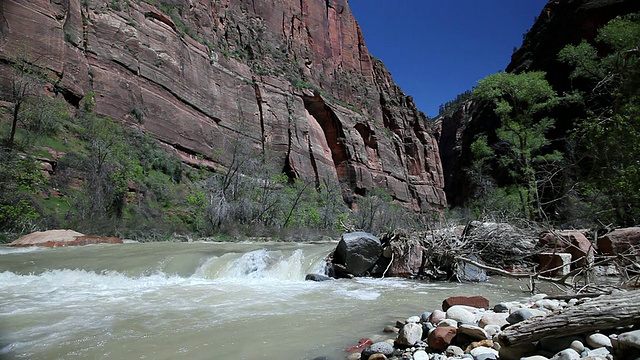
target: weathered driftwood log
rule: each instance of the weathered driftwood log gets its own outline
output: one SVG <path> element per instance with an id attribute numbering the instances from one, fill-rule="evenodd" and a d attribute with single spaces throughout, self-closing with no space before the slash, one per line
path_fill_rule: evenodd
<path id="1" fill-rule="evenodd" d="M 640 290 L 604 295 L 563 309 L 543 317 L 529 319 L 506 328 L 499 337 L 500 342 L 506 346 L 516 346 L 533 342 L 544 338 L 574 335 L 598 330 L 602 330 L 634 324 L 640 324 Z"/>

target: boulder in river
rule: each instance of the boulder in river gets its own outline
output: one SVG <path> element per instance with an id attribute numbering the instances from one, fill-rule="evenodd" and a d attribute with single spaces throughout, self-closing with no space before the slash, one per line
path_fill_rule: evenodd
<path id="1" fill-rule="evenodd" d="M 25 235 L 9 244 L 9 246 L 16 247 L 42 246 L 47 247 L 74 246 L 104 243 L 123 243 L 121 239 L 113 237 L 106 237 L 86 235 L 72 230 L 47 230 L 49 231 L 36 232 Z"/>
<path id="2" fill-rule="evenodd" d="M 337 275 L 341 275 L 345 276 L 349 274 L 358 276 L 363 275 L 373 267 L 382 253 L 382 247 L 380 239 L 373 235 L 365 232 L 344 233 L 335 251 L 333 259 L 333 263 L 344 267 L 336 267 L 336 269 L 343 269 L 340 272 L 336 271 Z M 347 274 L 340 274 L 344 271 Z"/>

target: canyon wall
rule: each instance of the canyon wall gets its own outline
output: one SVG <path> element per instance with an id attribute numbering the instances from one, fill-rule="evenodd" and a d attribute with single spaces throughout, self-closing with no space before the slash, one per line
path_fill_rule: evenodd
<path id="1" fill-rule="evenodd" d="M 6 101 L 11 65 L 21 58 L 45 71 L 50 82 L 47 90 L 77 107 L 88 93 L 95 94 L 95 111 L 151 135 L 161 143 L 177 152 L 186 163 L 218 169 L 228 167 L 239 144 L 266 157 L 290 176 L 318 185 L 342 186 L 343 192 L 365 195 L 375 188 L 385 189 L 400 203 L 419 211 L 438 211 L 447 206 L 438 146 L 426 117 L 393 81 L 383 64 L 368 53 L 362 33 L 345 0 L 190 0 L 5 0 L 0 3 L 0 95 Z"/>
<path id="2" fill-rule="evenodd" d="M 510 62 L 504 71 L 516 73 L 528 71 L 545 71 L 549 82 L 560 95 L 571 89 L 570 75 L 571 67 L 558 61 L 558 52 L 568 44 L 578 44 L 582 39 L 593 40 L 597 34 L 598 29 L 617 16 L 623 15 L 640 11 L 640 3 L 636 0 L 550 0 L 525 36 L 521 47 L 514 52 Z M 467 169 L 472 165 L 471 145 L 480 133 L 493 134 L 500 124 L 492 109 L 485 104 L 468 100 L 461 102 L 450 110 L 434 119 L 434 124 L 438 129 L 439 145 L 445 180 L 445 191 L 450 206 L 464 205 L 473 195 L 474 191 Z M 557 110 L 555 128 L 549 135 L 551 139 L 563 139 L 566 133 L 573 125 L 573 121 L 585 112 L 582 107 L 568 107 Z"/>

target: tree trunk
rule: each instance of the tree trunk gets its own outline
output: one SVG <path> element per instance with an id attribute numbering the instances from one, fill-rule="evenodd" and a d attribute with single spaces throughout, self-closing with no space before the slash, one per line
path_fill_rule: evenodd
<path id="1" fill-rule="evenodd" d="M 571 306 L 550 314 L 545 317 L 538 317 L 527 320 L 506 328 L 499 337 L 501 343 L 507 346 L 517 346 L 550 337 L 561 337 L 634 324 L 640 324 L 640 290 L 606 295 Z"/>
<path id="2" fill-rule="evenodd" d="M 10 150 L 11 149 L 13 148 L 14 140 L 16 132 L 19 115 L 19 110 L 21 105 L 21 101 L 16 101 L 14 105 L 13 117 L 12 122 L 12 126 L 9 138 L 7 142 L 7 146 Z"/>

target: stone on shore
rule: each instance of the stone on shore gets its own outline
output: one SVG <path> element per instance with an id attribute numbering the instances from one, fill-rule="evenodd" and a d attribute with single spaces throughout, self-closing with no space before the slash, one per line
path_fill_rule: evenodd
<path id="1" fill-rule="evenodd" d="M 471 297 L 463 296 L 454 296 L 448 298 L 443 301 L 442 306 L 443 311 L 447 311 L 451 307 L 455 305 L 463 305 L 478 308 L 489 309 L 489 300 L 482 296 L 469 296 Z"/>
<path id="2" fill-rule="evenodd" d="M 458 328 L 458 333 L 466 334 L 470 337 L 475 340 L 485 340 L 489 338 L 487 332 L 483 329 L 477 326 L 472 325 L 468 324 L 461 324 Z"/>
<path id="3" fill-rule="evenodd" d="M 444 351 L 451 343 L 457 332 L 457 329 L 454 327 L 444 326 L 446 327 L 439 327 L 430 332 L 428 336 L 428 343 L 429 347 L 435 350 L 440 351 Z"/>
<path id="4" fill-rule="evenodd" d="M 581 359 L 581 355 L 573 349 L 569 348 L 561 351 L 555 354 L 550 360 L 577 360 Z"/>
<path id="5" fill-rule="evenodd" d="M 610 339 L 606 335 L 599 333 L 595 333 L 588 336 L 587 335 L 586 341 L 587 345 L 594 349 L 598 348 L 607 347 L 612 347 L 612 344 Z"/>
<path id="6" fill-rule="evenodd" d="M 47 247 L 78 246 L 84 245 L 106 243 L 115 244 L 120 244 L 124 242 L 121 239 L 113 237 L 106 237 L 87 235 L 71 230 L 47 230 L 49 231 L 36 232 L 25 235 L 9 244 L 9 246 L 16 247 L 40 246 Z"/>
<path id="7" fill-rule="evenodd" d="M 363 349 L 361 353 L 363 358 L 367 359 L 374 354 L 382 354 L 386 356 L 390 356 L 393 354 L 394 350 L 393 346 L 386 342 L 378 342 Z"/>
<path id="8" fill-rule="evenodd" d="M 446 313 L 440 310 L 435 309 L 431 314 L 429 320 L 432 324 L 436 325 L 441 321 L 446 318 Z"/>
<path id="9" fill-rule="evenodd" d="M 423 330 L 421 325 L 414 323 L 407 323 L 400 329 L 396 342 L 402 345 L 412 346 L 417 342 L 422 340 Z"/>
<path id="10" fill-rule="evenodd" d="M 447 319 L 452 319 L 461 323 L 465 323 L 470 324 L 475 323 L 475 315 L 469 311 L 462 305 L 455 305 L 446 310 L 446 315 Z"/>
<path id="11" fill-rule="evenodd" d="M 617 339 L 618 344 L 621 345 L 638 349 L 640 349 L 640 330 L 634 330 L 636 331 L 632 331 L 620 334 Z"/>
<path id="12" fill-rule="evenodd" d="M 494 313 L 488 312 L 483 314 L 478 323 L 478 327 L 484 328 L 489 325 L 496 325 L 500 327 L 504 325 L 508 324 L 507 317 L 510 315 L 507 313 Z"/>
<path id="13" fill-rule="evenodd" d="M 429 356 L 426 351 L 422 350 L 418 350 L 413 353 L 413 360 L 428 360 L 430 359 Z"/>
<path id="14" fill-rule="evenodd" d="M 520 322 L 526 320 L 532 316 L 532 314 L 530 310 L 526 309 L 518 309 L 510 314 L 506 319 L 507 322 L 512 325 Z"/>

